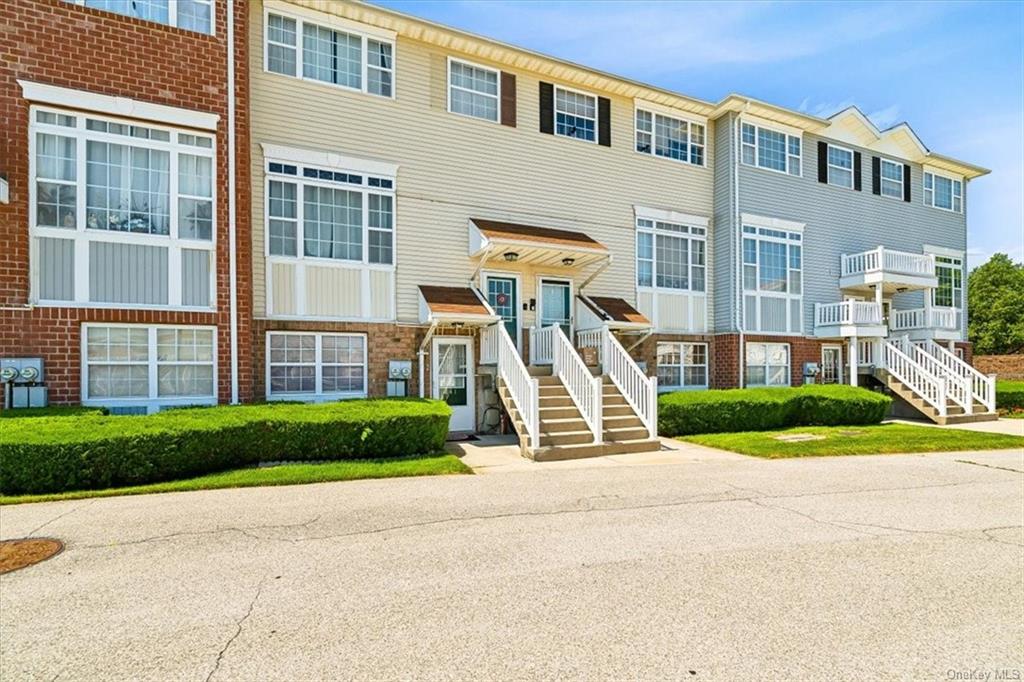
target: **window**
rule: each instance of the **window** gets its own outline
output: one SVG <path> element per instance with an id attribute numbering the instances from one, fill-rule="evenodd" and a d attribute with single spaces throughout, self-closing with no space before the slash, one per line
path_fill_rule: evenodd
<path id="1" fill-rule="evenodd" d="M 959 258 L 935 255 L 938 286 L 933 291 L 933 306 L 944 307 L 962 308 L 963 298 L 963 261 Z"/>
<path id="2" fill-rule="evenodd" d="M 213 34 L 212 10 L 214 0 L 66 0 L 78 5 L 123 14 L 128 16 L 207 34 Z"/>
<path id="3" fill-rule="evenodd" d="M 904 168 L 903 164 L 893 162 L 886 159 L 880 159 L 880 191 L 882 195 L 900 199 L 904 199 Z"/>
<path id="4" fill-rule="evenodd" d="M 495 122 L 499 122 L 500 82 L 500 75 L 498 71 L 449 58 L 449 108 L 451 112 Z"/>
<path id="5" fill-rule="evenodd" d="M 366 337 L 361 334 L 329 334 L 269 332 L 268 336 L 267 383 L 267 398 L 272 399 L 333 399 L 351 397 L 365 397 L 367 392 L 366 375 Z"/>
<path id="6" fill-rule="evenodd" d="M 567 90 L 555 85 L 555 134 L 575 138 L 592 142 L 596 142 L 597 113 L 597 98 L 593 95 Z"/>
<path id="7" fill-rule="evenodd" d="M 956 212 L 962 212 L 962 182 L 929 172 L 924 172 L 924 201 L 925 205 Z"/>
<path id="8" fill-rule="evenodd" d="M 746 365 L 745 369 L 746 385 L 751 387 L 764 386 L 790 386 L 790 349 L 789 344 L 779 343 L 746 343 Z"/>
<path id="9" fill-rule="evenodd" d="M 33 299 L 40 302 L 74 302 L 80 305 L 100 304 L 211 307 L 214 288 L 215 188 L 214 137 L 206 135 L 82 114 L 61 113 L 32 107 L 30 135 L 32 184 L 30 188 L 30 229 L 35 241 Z M 76 274 L 76 268 L 88 268 L 88 272 Z"/>
<path id="10" fill-rule="evenodd" d="M 374 95 L 391 98 L 393 94 L 394 62 L 394 46 L 392 41 L 365 35 L 356 31 L 321 26 L 305 20 L 267 13 L 265 25 L 265 69 L 270 72 L 318 81 Z"/>
<path id="11" fill-rule="evenodd" d="M 801 175 L 801 137 L 747 123 L 741 123 L 741 155 L 743 164 L 774 170 L 796 176 Z"/>
<path id="12" fill-rule="evenodd" d="M 743 225 L 743 285 L 744 291 L 745 325 L 748 331 L 781 333 L 801 331 L 802 315 L 802 237 L 801 233 L 778 229 Z"/>
<path id="13" fill-rule="evenodd" d="M 675 390 L 689 388 L 708 388 L 708 345 L 703 343 L 658 343 L 657 348 L 657 373 L 659 390 Z"/>
<path id="14" fill-rule="evenodd" d="M 391 179 L 306 166 L 269 162 L 267 194 L 267 253 L 271 256 L 323 259 L 380 265 L 392 265 L 394 261 L 394 183 Z"/>
<path id="15" fill-rule="evenodd" d="M 831 145 L 827 145 L 827 162 L 828 184 L 849 188 L 853 189 L 853 166 L 854 156 L 852 151 L 847 149 Z"/>
<path id="16" fill-rule="evenodd" d="M 644 218 L 638 218 L 636 223 L 637 231 L 637 287 L 705 292 L 706 229 Z"/>
<path id="17" fill-rule="evenodd" d="M 209 404 L 216 402 L 215 329 L 208 327 L 141 326 L 111 326 L 88 324 L 83 326 L 85 373 L 83 380 L 83 402 L 96 404 L 129 405 L 142 402 L 166 405 Z"/>
<path id="18" fill-rule="evenodd" d="M 638 152 L 674 159 L 695 165 L 704 165 L 705 151 L 705 125 L 637 109 L 636 114 L 636 148 Z"/>

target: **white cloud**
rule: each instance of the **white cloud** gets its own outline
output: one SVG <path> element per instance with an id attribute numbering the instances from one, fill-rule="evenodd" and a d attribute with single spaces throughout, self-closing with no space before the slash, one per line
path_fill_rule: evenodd
<path id="1" fill-rule="evenodd" d="M 884 130 L 900 122 L 900 118 L 901 110 L 900 105 L 896 104 L 891 105 L 866 115 L 879 130 Z"/>

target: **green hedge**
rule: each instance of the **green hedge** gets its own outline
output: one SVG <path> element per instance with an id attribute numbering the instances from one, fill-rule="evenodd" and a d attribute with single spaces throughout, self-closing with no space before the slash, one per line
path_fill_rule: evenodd
<path id="1" fill-rule="evenodd" d="M 1013 381 L 1005 380 L 996 382 L 996 402 L 997 408 L 1011 410 L 1020 409 L 1024 409 L 1024 381 Z"/>
<path id="2" fill-rule="evenodd" d="M 58 416 L 33 419 L 11 420 L 0 427 L 0 491 L 4 494 L 42 493 L 133 485 L 170 480 L 256 464 L 262 461 L 330 460 L 406 456 L 439 452 L 443 447 L 451 410 L 444 402 L 415 399 L 345 401 L 315 405 L 275 404 L 171 410 L 148 416 Z"/>
<path id="3" fill-rule="evenodd" d="M 54 406 L 50 407 L 38 407 L 14 409 L 6 409 L 0 410 L 0 418 L 27 418 L 44 417 L 67 416 L 80 416 L 87 415 L 100 416 L 110 414 L 106 408 L 98 407 L 74 406 Z"/>
<path id="4" fill-rule="evenodd" d="M 856 425 L 878 423 L 884 418 L 891 403 L 891 398 L 868 390 L 844 385 L 809 385 L 795 388 L 764 388 L 698 391 L 684 391 L 662 394 L 659 398 L 658 424 L 661 435 L 670 437 L 703 433 L 759 431 L 804 425 Z"/>

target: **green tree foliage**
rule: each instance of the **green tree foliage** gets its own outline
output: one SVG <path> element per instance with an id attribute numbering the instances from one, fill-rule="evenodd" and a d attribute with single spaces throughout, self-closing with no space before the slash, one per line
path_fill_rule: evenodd
<path id="1" fill-rule="evenodd" d="M 1024 351 L 1024 263 L 1015 263 L 1005 254 L 997 253 L 987 262 L 971 271 L 968 282 L 968 308 L 969 314 L 968 335 L 976 354 L 1010 354 Z"/>

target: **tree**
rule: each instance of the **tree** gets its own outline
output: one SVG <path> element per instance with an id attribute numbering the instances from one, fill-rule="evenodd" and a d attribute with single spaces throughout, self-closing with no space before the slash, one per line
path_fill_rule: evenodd
<path id="1" fill-rule="evenodd" d="M 968 310 L 969 314 L 968 335 L 976 354 L 1010 354 L 1024 351 L 1024 263 L 1014 263 L 1007 254 L 995 253 L 989 261 L 971 271 L 968 280 Z"/>

